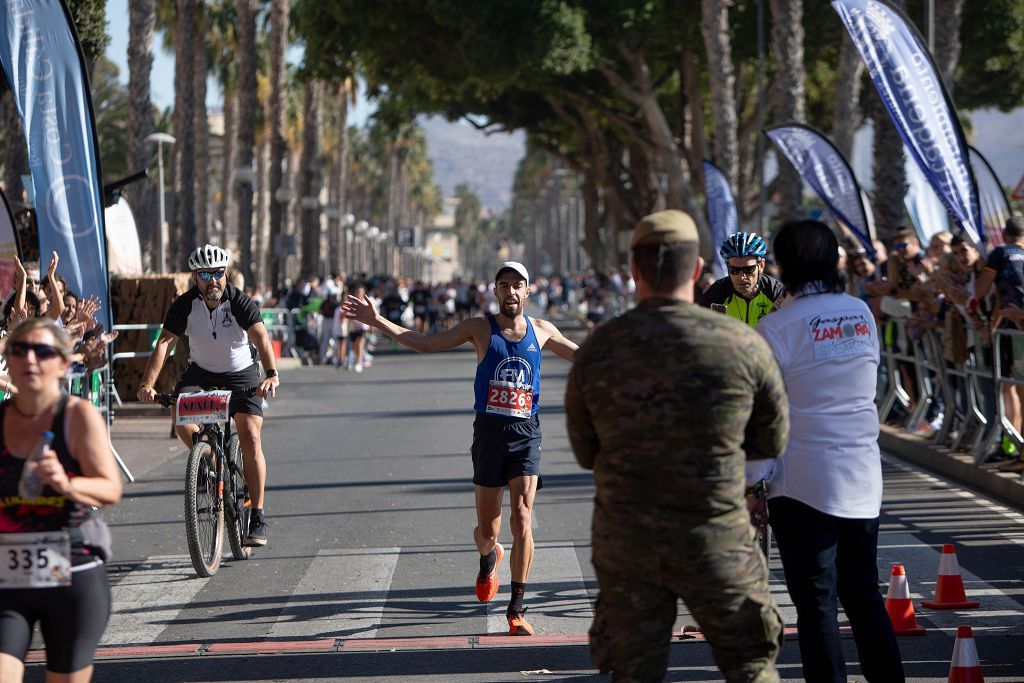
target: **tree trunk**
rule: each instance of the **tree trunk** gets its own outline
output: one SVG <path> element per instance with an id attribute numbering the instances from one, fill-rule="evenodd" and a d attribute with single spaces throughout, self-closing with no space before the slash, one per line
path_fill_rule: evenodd
<path id="1" fill-rule="evenodd" d="M 619 52 L 630 68 L 633 78 L 633 85 L 628 83 L 608 65 L 598 65 L 599 69 L 616 91 L 637 106 L 643 117 L 656 148 L 654 163 L 648 165 L 653 172 L 667 175 L 667 192 L 663 197 L 666 208 L 682 209 L 691 215 L 697 224 L 704 244 L 709 244 L 709 233 L 706 221 L 690 185 L 684 177 L 679 150 L 670 127 L 657 99 L 650 77 L 648 65 L 642 52 L 635 52 L 620 43 Z M 646 149 L 641 152 L 646 155 Z"/>
<path id="2" fill-rule="evenodd" d="M 301 271 L 303 275 L 320 272 L 320 249 L 321 241 L 320 220 L 321 210 L 319 204 L 322 178 L 321 163 L 319 159 L 322 134 L 321 104 L 323 93 L 323 82 L 316 80 L 310 80 L 305 85 L 303 142 L 301 164 L 299 171 L 299 191 L 301 211 Z M 311 205 L 314 200 L 316 205 Z"/>
<path id="3" fill-rule="evenodd" d="M 287 47 L 288 23 L 288 0 L 272 0 L 270 18 L 271 27 L 270 46 L 270 98 L 269 105 L 270 147 L 269 191 L 271 196 L 269 213 L 270 227 L 270 279 L 275 289 L 282 283 L 284 256 L 283 238 L 287 229 L 287 202 L 278 200 L 276 192 L 286 189 L 284 169 L 287 159 L 285 136 L 286 125 L 284 99 L 286 94 L 285 54 Z"/>
<path id="4" fill-rule="evenodd" d="M 732 59 L 728 9 L 731 3 L 726 0 L 702 0 L 702 18 L 701 27 L 708 59 L 708 66 L 712 112 L 714 120 L 714 138 L 715 162 L 727 177 L 734 197 L 738 186 L 738 163 L 737 134 L 738 122 L 736 105 L 734 69 Z"/>
<path id="5" fill-rule="evenodd" d="M 260 141 L 258 150 L 257 165 L 257 173 L 258 191 L 256 205 L 256 220 L 255 233 L 256 252 L 254 260 L 254 269 L 263 284 L 273 287 L 270 266 L 271 262 L 270 247 L 270 206 L 273 201 L 270 185 L 270 143 L 268 137 Z"/>
<path id="6" fill-rule="evenodd" d="M 955 75 L 961 51 L 960 30 L 965 0 L 936 0 L 935 7 L 934 55 L 941 77 L 951 97 L 954 95 Z"/>
<path id="7" fill-rule="evenodd" d="M 770 0 L 772 16 L 772 52 L 776 66 L 776 81 L 775 85 L 776 113 L 775 120 L 780 123 L 805 121 L 805 79 L 804 54 L 803 0 Z M 786 221 L 802 217 L 802 180 L 792 165 L 780 160 L 780 185 L 779 220 Z"/>
<path id="8" fill-rule="evenodd" d="M 209 129 L 206 103 L 208 68 L 208 56 L 204 39 L 206 19 L 200 9 L 197 19 L 197 38 L 194 42 L 194 101 L 195 105 L 194 138 L 193 146 L 194 150 L 196 194 L 195 193 L 196 239 L 197 244 L 205 244 L 212 241 L 209 217 Z"/>
<path id="9" fill-rule="evenodd" d="M 230 185 L 236 197 L 238 234 L 240 249 L 240 266 L 245 274 L 246 280 L 257 286 L 267 281 L 267 274 L 261 265 L 261 261 L 253 259 L 253 214 L 254 188 L 261 175 L 257 177 L 254 165 L 254 150 L 256 142 L 256 119 L 259 109 L 256 67 L 256 0 L 238 0 L 237 11 L 238 70 L 237 79 L 238 122 L 236 162 L 238 169 L 248 169 L 247 176 L 239 182 Z"/>
<path id="10" fill-rule="evenodd" d="M 680 87 L 685 93 L 686 108 L 684 115 L 686 126 L 684 137 L 683 151 L 690 171 L 689 176 L 693 183 L 703 183 L 703 173 L 702 160 L 709 157 L 705 132 L 705 123 L 702 92 L 697 68 L 692 50 L 685 48 L 679 54 L 679 67 Z"/>
<path id="11" fill-rule="evenodd" d="M 4 164 L 4 173 L 5 193 L 10 201 L 24 202 L 24 189 L 21 176 L 28 173 L 27 145 L 25 138 L 20 115 L 15 104 L 13 93 L 7 91 L 3 96 L 3 121 L 5 137 Z"/>
<path id="12" fill-rule="evenodd" d="M 339 87 L 337 92 L 338 104 L 338 190 L 336 201 L 339 212 L 336 247 L 332 252 L 334 259 L 333 269 L 339 273 L 346 270 L 346 261 L 348 245 L 345 232 L 348 227 L 343 221 L 349 210 L 348 201 L 348 189 L 350 167 L 349 163 L 348 114 L 353 82 L 351 79 L 345 79 Z"/>
<path id="13" fill-rule="evenodd" d="M 195 106 L 194 87 L 196 24 L 195 20 L 196 0 L 176 0 L 177 15 L 175 31 L 175 92 L 174 125 L 176 142 L 176 176 L 174 235 L 169 241 L 172 256 L 169 260 L 172 270 L 183 268 L 185 260 L 196 244 L 195 189 Z"/>
<path id="14" fill-rule="evenodd" d="M 843 30 L 836 86 L 836 101 L 832 119 L 832 139 L 836 146 L 848 161 L 851 159 L 855 134 L 861 123 L 860 96 L 864 63 L 856 49 L 848 32 Z"/>
<path id="15" fill-rule="evenodd" d="M 874 168 L 874 197 L 873 208 L 878 236 L 884 239 L 890 236 L 899 227 L 903 225 L 905 210 L 904 199 L 907 189 L 904 148 L 903 142 L 890 117 L 877 91 L 872 100 L 872 112 L 874 124 L 873 158 Z M 893 4 L 906 11 L 906 0 L 893 0 Z"/>
<path id="16" fill-rule="evenodd" d="M 236 164 L 237 110 L 238 98 L 234 88 L 224 90 L 223 115 L 224 127 L 222 141 L 222 156 L 220 201 L 218 207 L 218 218 L 221 228 L 221 240 L 225 247 L 231 243 L 238 244 L 238 238 L 235 219 L 235 197 L 232 189 L 235 183 L 234 169 Z M 237 268 L 242 264 L 235 264 Z"/>
<path id="17" fill-rule="evenodd" d="M 152 156 L 151 144 L 145 138 L 155 130 L 150 85 L 153 60 L 152 46 L 155 23 L 155 0 L 129 0 L 130 23 L 128 53 L 129 78 L 128 89 L 129 100 L 127 137 L 128 141 L 127 166 L 130 173 L 150 168 Z M 132 184 L 127 190 L 139 231 L 139 239 L 142 246 L 145 267 L 155 271 L 159 266 L 160 229 L 158 212 L 155 205 L 160 189 L 154 184 L 159 181 L 154 175 L 150 180 Z"/>

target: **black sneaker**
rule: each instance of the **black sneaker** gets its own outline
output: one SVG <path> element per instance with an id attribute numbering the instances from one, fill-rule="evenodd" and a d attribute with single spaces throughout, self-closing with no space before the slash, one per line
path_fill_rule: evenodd
<path id="1" fill-rule="evenodd" d="M 248 533 L 244 542 L 245 546 L 254 547 L 266 546 L 267 542 L 267 524 L 263 512 L 254 512 L 251 514 Z"/>

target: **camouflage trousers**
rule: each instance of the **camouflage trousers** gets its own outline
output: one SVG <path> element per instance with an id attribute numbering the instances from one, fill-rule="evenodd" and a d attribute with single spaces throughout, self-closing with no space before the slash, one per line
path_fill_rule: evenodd
<path id="1" fill-rule="evenodd" d="M 766 561 L 759 550 L 752 543 L 730 550 L 674 559 L 662 557 L 657 563 L 657 571 L 651 572 L 650 557 L 634 572 L 625 573 L 623 563 L 615 562 L 615 568 L 601 567 L 596 557 L 594 562 L 600 590 L 590 634 L 591 661 L 603 673 L 613 672 L 614 681 L 661 681 L 666 675 L 672 630 L 677 614 L 677 601 L 681 598 L 695 618 L 711 648 L 715 661 L 729 683 L 768 683 L 780 681 L 774 663 L 781 646 L 783 627 L 781 615 L 769 593 Z"/>

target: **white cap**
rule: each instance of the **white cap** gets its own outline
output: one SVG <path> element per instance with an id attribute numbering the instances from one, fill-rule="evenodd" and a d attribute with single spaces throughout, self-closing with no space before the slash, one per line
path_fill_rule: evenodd
<path id="1" fill-rule="evenodd" d="M 529 276 L 526 267 L 521 263 L 513 261 L 505 261 L 499 268 L 495 276 L 495 280 L 497 280 L 497 276 L 504 270 L 510 269 L 521 275 L 529 284 Z"/>

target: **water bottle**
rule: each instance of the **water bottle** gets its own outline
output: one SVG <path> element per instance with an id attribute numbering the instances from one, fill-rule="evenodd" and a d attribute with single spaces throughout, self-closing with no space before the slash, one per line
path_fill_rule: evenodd
<path id="1" fill-rule="evenodd" d="M 42 431 L 40 442 L 32 453 L 26 460 L 25 465 L 20 478 L 18 488 L 18 493 L 21 498 L 28 499 L 39 497 L 42 493 L 43 485 L 41 484 L 34 468 L 29 468 L 29 463 L 38 462 L 42 455 L 43 451 L 49 447 L 54 438 L 54 433 L 49 431 Z"/>

